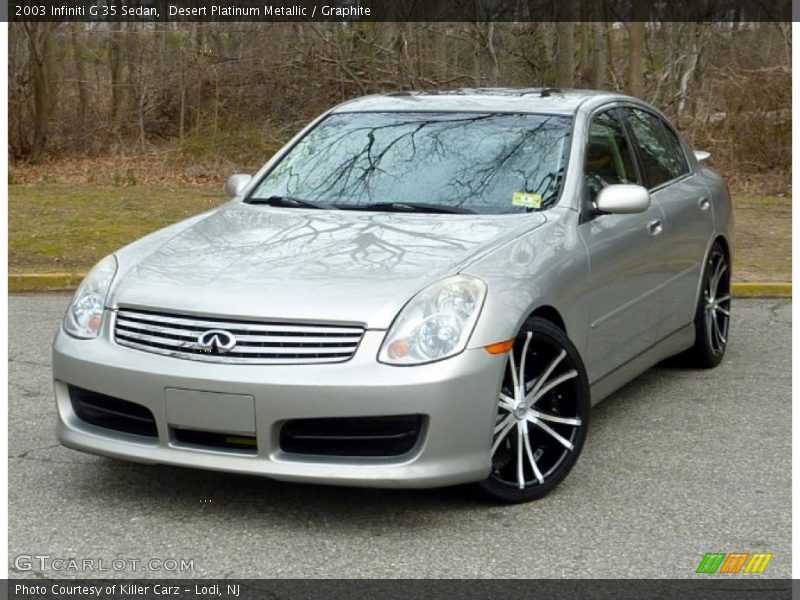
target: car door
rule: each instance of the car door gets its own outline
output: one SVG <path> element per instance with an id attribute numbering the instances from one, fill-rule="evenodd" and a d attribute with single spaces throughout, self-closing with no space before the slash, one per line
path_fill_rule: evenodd
<path id="1" fill-rule="evenodd" d="M 656 342 L 656 323 L 660 320 L 660 305 L 653 293 L 664 281 L 663 256 L 666 250 L 662 234 L 664 215 L 657 201 L 653 201 L 645 212 L 634 214 L 594 214 L 593 201 L 600 190 L 607 185 L 625 183 L 641 184 L 641 178 L 628 135 L 614 108 L 591 116 L 585 150 L 584 173 L 584 197 L 579 231 L 589 254 L 590 272 L 588 287 L 589 325 L 586 365 L 590 381 L 594 382 L 636 356 Z"/>
<path id="2" fill-rule="evenodd" d="M 709 194 L 699 177 L 694 174 L 679 137 L 664 119 L 654 113 L 639 108 L 627 107 L 620 110 L 623 120 L 629 128 L 642 173 L 651 193 L 651 198 L 659 204 L 664 214 L 663 237 L 668 249 L 664 255 L 665 285 L 658 293 L 658 301 L 662 309 L 657 335 L 660 340 L 675 332 L 692 321 L 694 316 L 704 256 L 714 229 L 712 210 Z"/>

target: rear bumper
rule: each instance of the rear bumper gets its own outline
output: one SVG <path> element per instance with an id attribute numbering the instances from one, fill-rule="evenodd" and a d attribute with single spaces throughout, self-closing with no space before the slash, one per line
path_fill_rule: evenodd
<path id="1" fill-rule="evenodd" d="M 159 463 L 266 476 L 278 480 L 376 487 L 435 487 L 481 480 L 489 474 L 491 442 L 498 390 L 506 356 L 493 356 L 478 348 L 438 363 L 413 367 L 394 367 L 377 363 L 376 357 L 384 332 L 367 331 L 354 357 L 346 363 L 284 366 L 258 365 L 228 365 L 173 358 L 121 347 L 111 341 L 107 332 L 96 340 L 77 340 L 60 331 L 53 345 L 53 369 L 58 417 L 57 436 L 64 446 L 85 452 L 148 463 Z M 280 430 L 285 421 L 300 419 L 393 416 L 398 415 L 422 415 L 424 424 L 416 444 L 402 455 L 379 457 L 316 456 L 285 452 L 280 447 Z M 152 411 L 158 435 L 149 438 L 92 425 L 77 416 L 69 396 L 70 385 L 139 404 Z M 176 425 L 184 427 L 188 418 L 199 429 L 252 435 L 258 448 L 248 452 L 232 449 L 216 449 L 186 445 L 175 437 Z M 177 409 L 166 400 L 175 389 L 215 392 L 221 404 L 200 404 L 195 414 L 185 402 Z M 252 406 L 252 415 L 241 411 L 242 406 Z M 230 401 L 230 419 L 224 403 Z"/>

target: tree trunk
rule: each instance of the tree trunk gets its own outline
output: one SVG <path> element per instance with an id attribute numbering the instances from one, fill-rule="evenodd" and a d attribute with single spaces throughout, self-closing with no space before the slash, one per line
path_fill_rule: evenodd
<path id="1" fill-rule="evenodd" d="M 73 58 L 76 74 L 76 84 L 78 96 L 77 117 L 77 123 L 80 129 L 84 128 L 86 121 L 86 113 L 89 100 L 85 70 L 84 66 L 83 47 L 80 40 L 81 23 L 73 23 L 71 26 L 71 38 Z"/>
<path id="2" fill-rule="evenodd" d="M 186 125 L 185 123 L 186 111 L 186 98 L 187 92 L 186 87 L 186 78 L 184 68 L 182 63 L 179 78 L 180 86 L 179 87 L 180 91 L 179 98 L 179 124 L 178 122 L 179 138 L 180 142 L 184 141 Z"/>
<path id="3" fill-rule="evenodd" d="M 57 93 L 55 82 L 52 76 L 51 51 L 51 43 L 52 35 L 57 23 L 27 23 L 23 23 L 27 35 L 29 54 L 29 70 L 33 91 L 33 132 L 30 150 L 30 158 L 35 159 L 41 155 L 45 148 L 49 131 L 49 122 Z"/>
<path id="4" fill-rule="evenodd" d="M 498 83 L 499 77 L 499 65 L 494 43 L 494 22 L 489 22 L 486 27 L 486 49 L 490 59 L 492 69 L 491 76 L 491 82 L 495 87 Z"/>
<path id="5" fill-rule="evenodd" d="M 594 21 L 592 24 L 593 33 L 592 70 L 592 87 L 596 89 L 605 89 L 607 82 L 607 55 L 606 24 L 602 20 L 603 14 L 602 3 L 598 1 L 594 4 Z"/>
<path id="6" fill-rule="evenodd" d="M 115 133 L 118 125 L 119 111 L 123 95 L 121 88 L 121 62 L 120 35 L 113 32 L 109 34 L 108 51 L 108 59 L 111 90 L 111 94 L 109 112 L 110 117 L 109 122 L 109 133 Z"/>
<path id="7" fill-rule="evenodd" d="M 628 46 L 629 56 L 628 83 L 628 93 L 633 96 L 642 98 L 644 95 L 644 49 L 645 27 L 644 18 L 642 12 L 646 14 L 647 4 L 642 0 L 635 0 L 634 9 L 634 21 L 630 23 L 629 30 L 629 42 Z"/>
<path id="8" fill-rule="evenodd" d="M 689 94 L 689 86 L 694 77 L 695 71 L 698 65 L 699 53 L 697 39 L 697 31 L 695 23 L 690 23 L 686 37 L 689 47 L 683 71 L 680 78 L 679 89 L 679 100 L 677 114 L 679 123 L 687 114 L 687 109 L 693 109 L 693 102 Z"/>
<path id="9" fill-rule="evenodd" d="M 472 47 L 471 50 L 471 74 L 473 79 L 476 83 L 482 81 L 482 47 L 484 46 L 481 29 L 482 23 L 478 22 L 470 24 L 470 35 Z"/>
<path id="10" fill-rule="evenodd" d="M 434 37 L 433 41 L 434 47 L 433 52 L 434 68 L 434 72 L 437 79 L 437 86 L 441 82 L 447 80 L 449 76 L 448 45 L 448 23 L 436 23 L 432 25 L 437 33 Z M 457 69 L 457 64 L 452 66 Z"/>
<path id="11" fill-rule="evenodd" d="M 590 60 L 591 34 L 590 36 L 591 27 L 590 23 L 584 20 L 579 23 L 579 36 L 580 40 L 579 45 L 579 52 L 578 69 L 580 73 L 580 80 L 582 84 L 585 81 L 590 70 Z"/>
<path id="12" fill-rule="evenodd" d="M 570 21 L 557 22 L 557 39 L 558 53 L 556 61 L 556 86 L 560 88 L 568 88 L 573 86 L 574 78 L 574 23 Z"/>

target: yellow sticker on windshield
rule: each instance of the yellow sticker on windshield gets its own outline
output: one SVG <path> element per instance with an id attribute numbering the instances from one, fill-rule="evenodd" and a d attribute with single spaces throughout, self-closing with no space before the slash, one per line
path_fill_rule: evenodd
<path id="1" fill-rule="evenodd" d="M 519 206 L 538 209 L 541 208 L 542 198 L 540 194 L 521 192 L 513 192 L 512 203 L 515 206 Z"/>

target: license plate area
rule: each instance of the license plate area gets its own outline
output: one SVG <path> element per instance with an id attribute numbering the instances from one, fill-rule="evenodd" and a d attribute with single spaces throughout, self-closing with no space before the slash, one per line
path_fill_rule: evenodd
<path id="1" fill-rule="evenodd" d="M 165 414 L 170 427 L 178 429 L 203 431 L 249 437 L 255 436 L 256 428 L 255 406 L 254 397 L 249 395 L 232 394 L 172 388 L 166 388 L 164 392 L 165 398 Z"/>

